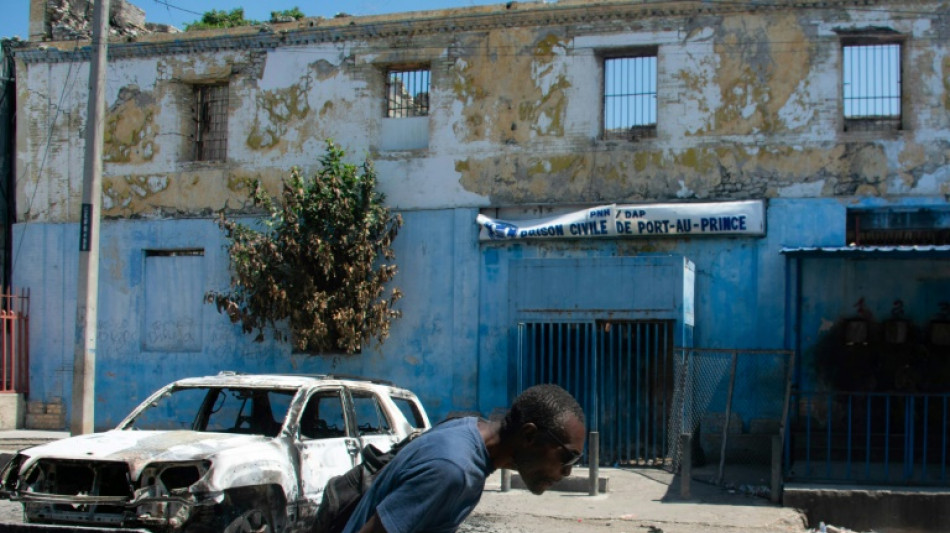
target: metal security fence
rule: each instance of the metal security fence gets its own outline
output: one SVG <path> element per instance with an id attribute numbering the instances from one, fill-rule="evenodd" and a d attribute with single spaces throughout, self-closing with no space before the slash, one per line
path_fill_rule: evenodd
<path id="1" fill-rule="evenodd" d="M 599 464 L 603 466 L 664 465 L 668 460 L 670 444 L 667 439 L 670 407 L 672 403 L 673 322 L 661 320 L 597 321 L 579 322 L 531 322 L 518 324 L 517 391 L 539 383 L 554 383 L 563 387 L 575 396 L 587 415 L 589 430 L 598 431 L 600 439 Z"/>
<path id="2" fill-rule="evenodd" d="M 674 389 L 668 439 L 672 444 L 670 468 L 679 472 L 684 453 L 679 435 L 690 434 L 692 444 L 690 452 L 693 477 L 719 484 L 767 484 L 771 467 L 773 436 L 782 436 L 789 403 L 794 352 L 786 350 L 758 350 L 678 348 L 674 358 Z"/>
<path id="3" fill-rule="evenodd" d="M 799 392 L 792 395 L 793 403 L 785 455 L 785 470 L 787 479 L 800 480 L 885 484 L 946 485 L 950 479 L 948 452 L 950 444 L 950 393 Z"/>

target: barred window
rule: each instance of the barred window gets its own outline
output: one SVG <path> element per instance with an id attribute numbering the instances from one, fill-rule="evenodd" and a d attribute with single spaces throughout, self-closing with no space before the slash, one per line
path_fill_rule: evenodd
<path id="1" fill-rule="evenodd" d="M 843 107 L 846 130 L 872 130 L 901 129 L 901 94 L 902 90 L 901 67 L 901 43 L 876 43 L 874 44 L 844 44 L 843 49 Z"/>
<path id="2" fill-rule="evenodd" d="M 657 57 L 655 51 L 647 54 L 618 57 L 609 57 L 604 59 L 604 138 L 634 140 L 638 138 L 655 136 L 657 119 Z"/>
<path id="3" fill-rule="evenodd" d="M 386 117 L 397 118 L 427 116 L 429 112 L 430 69 L 390 69 L 387 74 L 387 104 Z"/>
<path id="4" fill-rule="evenodd" d="M 194 122 L 195 126 L 194 137 L 194 161 L 225 161 L 227 156 L 227 122 L 229 91 L 228 84 L 217 84 L 213 85 L 194 85 Z"/>
<path id="5" fill-rule="evenodd" d="M 950 245 L 950 210 L 942 208 L 917 207 L 897 208 L 847 209 L 846 240 L 851 245 L 884 246 L 933 245 Z"/>

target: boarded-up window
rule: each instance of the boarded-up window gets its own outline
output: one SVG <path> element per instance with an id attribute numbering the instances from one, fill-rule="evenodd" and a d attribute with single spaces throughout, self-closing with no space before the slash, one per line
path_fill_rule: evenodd
<path id="1" fill-rule="evenodd" d="M 204 251 L 200 249 L 180 249 L 176 250 L 145 250 L 145 288 L 144 317 L 142 345 L 146 351 L 171 352 L 200 352 L 202 348 L 202 299 L 204 292 Z"/>

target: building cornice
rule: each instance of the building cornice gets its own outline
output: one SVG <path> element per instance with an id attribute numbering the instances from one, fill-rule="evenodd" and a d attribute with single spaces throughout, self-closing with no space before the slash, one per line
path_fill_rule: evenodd
<path id="1" fill-rule="evenodd" d="M 830 10 L 841 9 L 879 10 L 884 6 L 895 13 L 917 11 L 914 6 L 942 5 L 938 0 L 780 0 L 765 3 L 743 2 L 710 2 L 698 0 L 606 0 L 578 3 L 574 0 L 567 3 L 517 3 L 361 17 L 307 18 L 296 22 L 219 30 L 143 36 L 134 41 L 112 41 L 109 47 L 109 59 L 115 59 L 237 50 L 268 50 L 286 46 L 418 37 L 524 27 L 601 25 L 607 23 L 620 24 L 658 18 L 681 18 L 810 9 Z M 62 42 L 13 42 L 15 58 L 25 63 L 52 63 L 90 60 L 93 48 L 88 40 Z"/>

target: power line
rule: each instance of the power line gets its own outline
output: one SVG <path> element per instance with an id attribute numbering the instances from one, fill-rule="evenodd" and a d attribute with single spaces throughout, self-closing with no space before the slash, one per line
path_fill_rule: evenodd
<path id="1" fill-rule="evenodd" d="M 204 15 L 204 13 L 194 11 L 172 4 L 166 0 L 152 0 L 156 3 L 162 5 L 167 9 L 171 10 L 172 9 L 183 12 L 199 16 L 200 17 Z"/>

